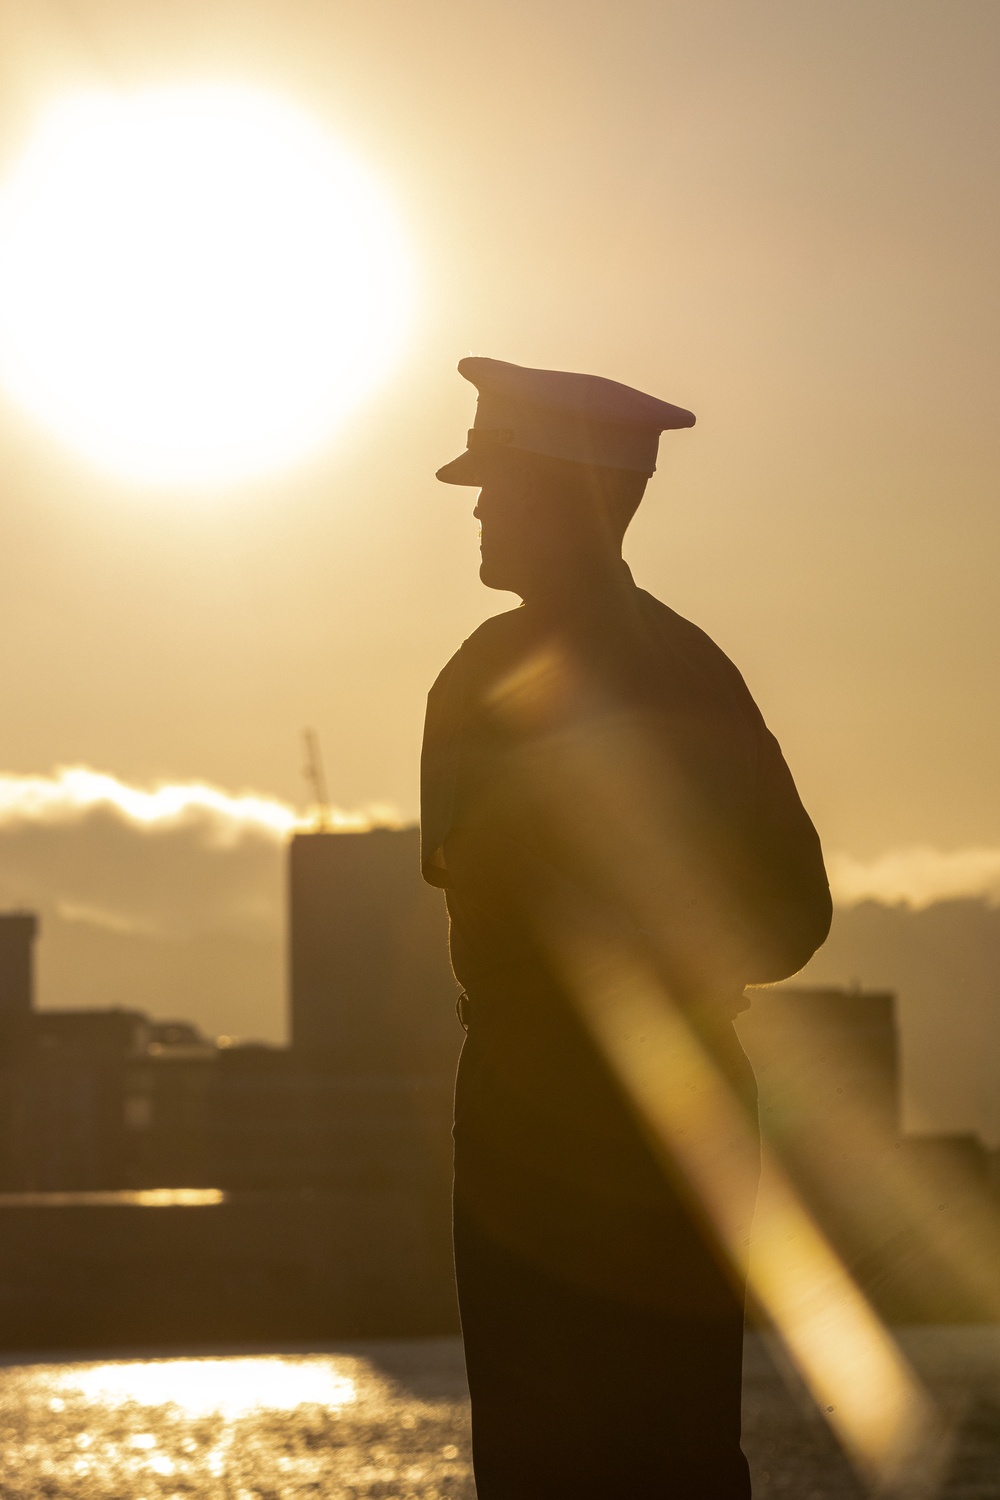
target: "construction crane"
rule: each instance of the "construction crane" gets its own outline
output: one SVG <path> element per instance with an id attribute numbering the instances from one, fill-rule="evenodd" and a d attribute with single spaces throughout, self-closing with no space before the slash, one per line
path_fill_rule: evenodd
<path id="1" fill-rule="evenodd" d="M 329 832 L 332 828 L 332 813 L 329 800 L 318 735 L 314 729 L 306 729 L 303 733 L 306 757 L 303 771 L 313 796 L 316 820 L 316 832 Z"/>

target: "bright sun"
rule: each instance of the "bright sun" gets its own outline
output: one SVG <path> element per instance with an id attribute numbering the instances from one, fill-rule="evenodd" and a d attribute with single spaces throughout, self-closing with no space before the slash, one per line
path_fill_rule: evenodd
<path id="1" fill-rule="evenodd" d="M 400 342 L 408 314 L 407 259 L 391 211 L 369 175 L 314 124 L 287 103 L 246 88 L 194 86 L 76 97 L 47 114 L 0 192 L 0 380 L 10 396 L 45 426 L 95 463 L 131 480 L 177 486 L 227 483 L 277 470 L 321 447 L 384 371 Z"/>

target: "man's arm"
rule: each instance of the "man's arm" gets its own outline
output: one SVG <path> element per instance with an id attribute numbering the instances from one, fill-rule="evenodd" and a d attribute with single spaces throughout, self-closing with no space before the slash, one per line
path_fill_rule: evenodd
<path id="1" fill-rule="evenodd" d="M 819 837 L 800 799 L 792 777 L 776 739 L 760 719 L 757 734 L 757 763 L 750 835 L 750 868 L 746 870 L 745 902 L 753 943 L 750 984 L 766 984 L 787 978 L 801 969 L 828 936 L 832 917 L 832 903 Z"/>

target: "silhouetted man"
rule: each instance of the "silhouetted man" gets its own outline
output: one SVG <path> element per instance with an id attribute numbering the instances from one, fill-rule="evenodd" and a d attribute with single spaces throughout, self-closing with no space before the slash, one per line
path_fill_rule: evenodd
<path id="1" fill-rule="evenodd" d="M 521 607 L 486 621 L 445 667 L 430 693 L 423 756 L 423 866 L 426 879 L 445 889 L 466 1031 L 455 1100 L 455 1257 L 473 1412 L 474 1467 L 480 1500 L 736 1500 L 749 1495 L 749 1475 L 739 1444 L 744 1291 L 743 1245 L 748 1235 L 756 1178 L 755 1083 L 731 1025 L 746 985 L 780 980 L 799 969 L 825 937 L 831 906 L 818 839 L 781 755 L 735 667 L 702 632 L 636 586 L 621 556 L 622 539 L 654 467 L 659 434 L 695 419 L 679 408 L 597 377 L 465 359 L 459 371 L 480 391 L 467 451 L 437 476 L 448 483 L 480 486 L 481 580 L 524 599 Z M 673 1139 L 656 1125 L 648 1106 L 650 1077 L 672 1077 L 677 1091 L 704 1092 L 693 1075 L 677 1086 L 677 1056 L 699 1058 L 714 1082 L 709 1092 L 746 1123 L 692 1176 L 682 1120 Z M 653 1036 L 629 1034 L 628 1005 L 636 1001 L 674 1026 L 679 1047 L 650 1057 Z M 604 1023 L 618 1005 L 625 1020 L 619 1036 Z"/>

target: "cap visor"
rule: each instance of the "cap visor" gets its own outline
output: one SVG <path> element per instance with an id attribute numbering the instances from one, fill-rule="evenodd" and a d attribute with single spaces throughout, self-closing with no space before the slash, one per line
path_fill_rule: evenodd
<path id="1" fill-rule="evenodd" d="M 468 450 L 436 472 L 436 478 L 443 483 L 458 485 L 479 486 L 482 482 L 481 468 L 475 454 Z"/>

